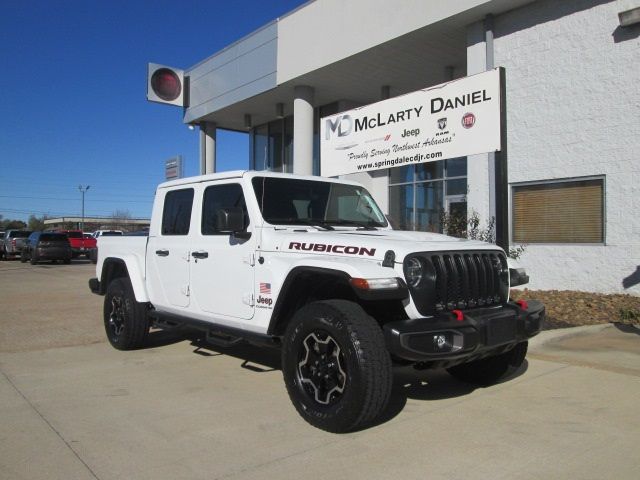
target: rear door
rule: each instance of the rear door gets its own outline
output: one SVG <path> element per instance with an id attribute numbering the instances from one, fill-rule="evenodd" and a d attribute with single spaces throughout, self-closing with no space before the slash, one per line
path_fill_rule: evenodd
<path id="1" fill-rule="evenodd" d="M 190 258 L 189 238 L 194 198 L 194 188 L 189 187 L 169 191 L 165 194 L 160 229 L 154 236 L 150 235 L 147 248 L 147 259 L 149 286 L 149 292 L 153 303 L 157 306 L 182 307 L 188 307 L 190 302 L 189 276 Z"/>
<path id="2" fill-rule="evenodd" d="M 204 184 L 202 205 L 197 229 L 192 236 L 191 257 L 192 255 L 191 272 L 192 307 L 202 313 L 212 314 L 217 318 L 229 316 L 232 324 L 234 319 L 249 319 L 253 317 L 254 292 L 255 234 L 247 239 L 239 239 L 235 235 L 218 231 L 216 224 L 216 213 L 220 208 L 240 207 L 244 209 L 246 230 L 251 231 L 253 227 L 250 223 L 242 187 L 235 179 L 229 181 Z"/>

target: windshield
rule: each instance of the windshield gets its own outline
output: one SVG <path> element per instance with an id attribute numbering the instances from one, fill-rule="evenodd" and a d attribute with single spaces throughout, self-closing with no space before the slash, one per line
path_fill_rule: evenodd
<path id="1" fill-rule="evenodd" d="M 387 222 L 383 214 L 367 190 L 360 186 L 328 182 L 271 177 L 256 177 L 251 181 L 264 219 L 271 224 L 296 225 L 318 225 L 327 228 L 332 226 L 381 227 L 387 226 Z"/>

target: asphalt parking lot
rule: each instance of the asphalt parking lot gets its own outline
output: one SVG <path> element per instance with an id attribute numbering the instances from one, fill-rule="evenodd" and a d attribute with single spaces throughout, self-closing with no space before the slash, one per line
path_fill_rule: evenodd
<path id="1" fill-rule="evenodd" d="M 207 348 L 193 340 L 158 333 L 151 348 L 129 352 L 117 352 L 106 343 L 102 325 L 102 298 L 89 293 L 87 281 L 94 273 L 94 265 L 78 260 L 70 265 L 34 265 L 0 261 L 0 479 L 239 479 L 292 478 L 503 479 L 640 479 L 640 334 L 632 327 L 622 330 L 612 327 L 584 330 L 582 335 L 559 337 L 554 333 L 536 341 L 524 367 L 500 385 L 474 389 L 451 378 L 445 373 L 397 369 L 393 398 L 384 419 L 376 427 L 346 435 L 334 435 L 312 428 L 297 415 L 287 396 L 279 369 L 279 353 L 247 346 L 227 350 Z"/>

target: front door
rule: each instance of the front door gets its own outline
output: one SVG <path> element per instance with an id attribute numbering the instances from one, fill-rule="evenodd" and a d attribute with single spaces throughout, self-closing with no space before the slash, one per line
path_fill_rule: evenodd
<path id="1" fill-rule="evenodd" d="M 235 235 L 218 231 L 216 223 L 216 213 L 220 208 L 241 207 L 245 210 L 245 226 L 251 231 L 241 184 L 230 181 L 226 183 L 218 182 L 204 185 L 200 224 L 192 236 L 191 253 L 191 274 L 192 308 L 220 317 L 229 317 L 241 319 L 249 319 L 253 317 L 254 309 L 254 269 L 255 235 L 247 239 L 239 239 Z"/>

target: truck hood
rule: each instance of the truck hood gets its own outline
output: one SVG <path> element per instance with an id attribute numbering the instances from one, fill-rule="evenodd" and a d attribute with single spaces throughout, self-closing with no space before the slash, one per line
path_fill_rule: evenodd
<path id="1" fill-rule="evenodd" d="M 262 248 L 267 250 L 301 254 L 326 255 L 366 258 L 372 260 L 382 260 L 388 250 L 395 251 L 396 261 L 401 262 L 405 256 L 413 252 L 430 251 L 479 250 L 500 250 L 496 245 L 483 242 L 457 238 L 435 233 L 392 230 L 361 231 L 352 229 L 322 231 L 297 227 L 284 229 L 263 229 Z"/>

